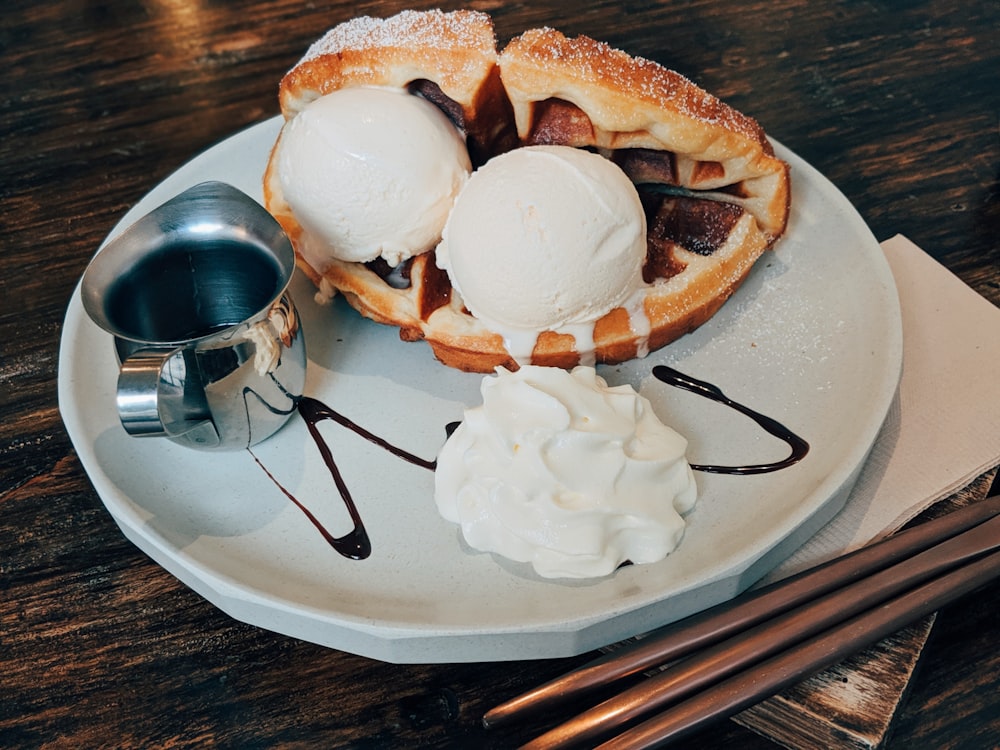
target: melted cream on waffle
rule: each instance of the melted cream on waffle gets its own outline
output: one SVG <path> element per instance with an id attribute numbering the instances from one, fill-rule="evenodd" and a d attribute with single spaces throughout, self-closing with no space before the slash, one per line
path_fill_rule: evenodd
<path id="1" fill-rule="evenodd" d="M 641 289 L 594 322 L 503 337 L 472 316 L 429 250 L 393 268 L 379 263 L 332 262 L 328 268 L 313 268 L 300 257 L 300 265 L 320 288 L 336 288 L 362 315 L 399 328 L 402 339 L 427 341 L 442 363 L 465 370 L 483 372 L 524 363 L 570 367 L 580 363 L 613 363 L 645 355 L 703 324 L 738 287 L 758 257 L 782 235 L 787 222 L 790 190 L 787 165 L 777 159 L 760 126 L 677 73 L 584 36 L 570 39 L 552 29 L 533 29 L 512 40 L 498 54 L 491 19 L 478 11 L 407 11 L 387 19 L 358 18 L 329 31 L 281 81 L 280 102 L 289 121 L 311 100 L 337 89 L 354 86 L 390 86 L 421 96 L 436 104 L 465 136 L 474 168 L 511 149 L 545 143 L 598 152 L 621 167 L 641 193 L 647 224 L 647 248 Z M 264 182 L 265 202 L 297 247 L 302 243 L 302 226 L 283 198 L 271 157 Z"/>

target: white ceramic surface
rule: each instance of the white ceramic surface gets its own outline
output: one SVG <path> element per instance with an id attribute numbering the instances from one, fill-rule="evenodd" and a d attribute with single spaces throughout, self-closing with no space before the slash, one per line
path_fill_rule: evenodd
<path id="1" fill-rule="evenodd" d="M 841 508 L 890 405 L 901 373 L 901 318 L 893 279 L 876 241 L 853 207 L 826 179 L 780 145 L 776 151 L 792 165 L 793 201 L 788 235 L 757 265 L 739 292 L 703 328 L 642 360 L 600 370 L 611 383 L 630 382 L 651 399 L 660 417 L 689 437 L 691 462 L 744 464 L 781 459 L 788 449 L 736 413 L 658 382 L 649 373 L 660 362 L 720 386 L 728 396 L 782 422 L 810 442 L 812 450 L 800 464 L 780 472 L 747 477 L 698 474 L 701 495 L 680 548 L 661 563 L 627 567 L 602 580 L 568 582 L 542 580 L 523 567 L 470 551 L 434 508 L 432 472 L 406 463 L 330 422 L 322 425 L 371 537 L 373 554 L 362 562 L 340 557 L 245 453 L 195 453 L 162 440 L 129 438 L 118 424 L 113 401 L 116 366 L 111 340 L 86 317 L 77 291 L 69 304 L 60 349 L 59 406 L 81 461 L 108 510 L 129 539 L 188 586 L 237 619 L 327 646 L 393 662 L 454 662 L 556 657 L 580 653 L 639 633 L 732 597 L 789 555 Z M 445 439 L 445 425 L 460 418 L 464 406 L 478 403 L 480 377 L 443 368 L 423 343 L 401 343 L 395 330 L 366 321 L 341 302 L 325 307 L 314 304 L 310 284 L 300 274 L 293 286 L 309 349 L 308 392 L 393 444 L 430 459 Z M 225 180 L 260 200 L 260 176 L 280 123 L 277 117 L 237 134 L 187 164 L 153 190 L 123 218 L 113 235 L 181 190 L 205 179 Z M 254 451 L 271 472 L 335 534 L 348 531 L 344 506 L 301 420 L 296 419 Z"/>

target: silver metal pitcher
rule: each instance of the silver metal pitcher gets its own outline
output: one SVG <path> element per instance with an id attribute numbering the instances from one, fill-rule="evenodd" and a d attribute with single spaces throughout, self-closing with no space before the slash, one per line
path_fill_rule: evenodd
<path id="1" fill-rule="evenodd" d="M 305 343 L 288 286 L 294 270 L 294 251 L 278 223 L 253 199 L 228 184 L 207 181 L 185 191 L 137 221 L 98 252 L 84 274 L 81 287 L 84 308 L 97 325 L 112 334 L 120 365 L 116 402 L 123 428 L 133 436 L 164 436 L 177 443 L 196 449 L 233 449 L 250 447 L 275 433 L 293 413 L 304 386 L 306 365 Z"/>

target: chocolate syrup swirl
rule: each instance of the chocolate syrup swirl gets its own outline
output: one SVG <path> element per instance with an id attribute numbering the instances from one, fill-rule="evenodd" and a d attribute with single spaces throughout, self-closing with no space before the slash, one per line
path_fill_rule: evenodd
<path id="1" fill-rule="evenodd" d="M 733 409 L 749 417 L 768 433 L 788 444 L 792 452 L 788 457 L 778 462 L 740 466 L 699 465 L 691 464 L 692 470 L 708 473 L 740 475 L 752 475 L 778 471 L 789 467 L 801 460 L 809 452 L 809 444 L 779 422 L 729 398 L 716 386 L 686 375 L 668 366 L 658 365 L 653 368 L 653 375 L 660 381 L 704 397 Z"/>
<path id="2" fill-rule="evenodd" d="M 299 508 L 335 551 L 348 558 L 359 560 L 369 557 L 372 550 L 370 539 L 351 493 L 330 448 L 319 431 L 318 425 L 325 420 L 331 420 L 405 461 L 432 471 L 436 468 L 436 460 L 426 460 L 389 443 L 318 400 L 310 397 L 300 396 L 295 399 L 295 406 L 306 425 L 336 486 L 353 524 L 353 530 L 340 537 L 335 537 L 323 526 L 313 513 L 277 480 L 252 451 L 248 449 L 257 464 L 289 500 Z M 448 425 L 449 434 L 455 427 Z"/>
<path id="3" fill-rule="evenodd" d="M 331 475 L 353 523 L 353 529 L 343 536 L 335 537 L 327 530 L 310 510 L 287 490 L 280 483 L 248 447 L 248 451 L 258 465 L 290 501 L 298 507 L 334 550 L 346 557 L 358 560 L 366 559 L 372 552 L 370 539 L 352 496 L 330 448 L 319 431 L 318 425 L 325 420 L 331 420 L 406 462 L 432 471 L 436 469 L 437 461 L 424 459 L 393 445 L 316 399 L 304 396 L 292 397 L 294 407 L 302 417 Z M 772 463 L 741 466 L 691 465 L 693 470 L 711 473 L 749 475 L 778 471 L 799 462 L 809 450 L 809 444 L 775 420 L 759 413 L 725 396 L 719 388 L 707 382 L 695 379 L 667 366 L 659 365 L 653 368 L 653 375 L 663 383 L 683 389 L 727 406 L 751 418 L 765 431 L 787 443 L 792 453 L 784 460 Z M 450 437 L 460 423 L 453 422 L 446 425 L 446 434 Z"/>
<path id="4" fill-rule="evenodd" d="M 367 558 L 371 552 L 371 543 L 364 525 L 349 493 L 345 495 L 346 487 L 331 457 L 327 462 L 336 483 L 340 488 L 350 515 L 354 524 L 352 531 L 341 537 L 334 537 L 322 524 L 311 511 L 283 486 L 264 465 L 252 450 L 248 448 L 249 452 L 257 464 L 288 499 L 297 506 L 328 543 L 340 554 L 346 557 L 359 560 Z M 321 449 L 326 460 L 329 450 L 323 442 Z"/>
<path id="5" fill-rule="evenodd" d="M 333 472 L 336 468 L 328 447 L 317 429 L 318 423 L 325 420 L 332 420 L 367 440 L 409 463 L 431 470 L 436 469 L 436 460 L 426 460 L 397 447 L 372 433 L 314 398 L 303 396 L 298 399 L 297 408 L 307 425 L 312 436 L 325 459 L 329 456 L 327 464 Z M 346 487 L 342 488 L 338 481 L 338 486 L 343 494 L 348 494 Z"/>

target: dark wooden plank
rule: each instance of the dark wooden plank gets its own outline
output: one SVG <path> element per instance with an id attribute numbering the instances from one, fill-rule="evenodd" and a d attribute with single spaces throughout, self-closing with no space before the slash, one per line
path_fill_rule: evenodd
<path id="1" fill-rule="evenodd" d="M 796 750 L 821 750 L 832 747 L 872 750 L 884 746 L 931 634 L 936 615 L 931 615 L 848 659 L 757 705 L 734 717 L 734 721 L 776 741 L 779 745 Z M 995 469 L 978 478 L 967 487 L 924 512 L 914 523 L 934 517 L 985 497 L 997 473 Z"/>

